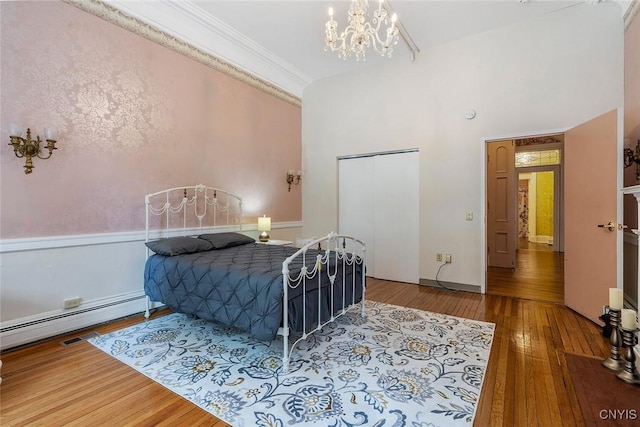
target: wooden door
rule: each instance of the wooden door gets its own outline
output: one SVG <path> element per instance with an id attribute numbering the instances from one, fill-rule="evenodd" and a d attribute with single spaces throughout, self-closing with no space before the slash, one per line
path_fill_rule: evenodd
<path id="1" fill-rule="evenodd" d="M 517 232 L 516 213 L 516 198 L 515 187 L 517 178 L 515 171 L 515 149 L 513 140 L 487 142 L 487 261 L 487 265 L 492 267 L 515 268 Z"/>
<path id="2" fill-rule="evenodd" d="M 565 206 L 565 305 L 600 325 L 598 317 L 602 312 L 602 307 L 608 304 L 608 288 L 617 287 L 622 270 L 618 252 L 623 232 L 616 226 L 621 222 L 622 208 L 622 199 L 619 190 L 621 186 L 621 157 L 618 138 L 618 112 L 614 110 L 567 131 L 565 135 L 565 158 L 564 162 L 565 180 L 564 200 Z M 612 232 L 606 227 L 597 227 L 610 222 L 614 224 L 615 228 Z"/>

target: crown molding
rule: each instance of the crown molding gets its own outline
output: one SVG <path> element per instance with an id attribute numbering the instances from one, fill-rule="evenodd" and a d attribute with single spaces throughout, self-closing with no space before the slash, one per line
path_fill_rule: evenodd
<path id="1" fill-rule="evenodd" d="M 306 85 L 312 82 L 312 78 L 291 64 L 287 62 L 259 44 L 202 9 L 190 1 L 177 1 L 161 0 L 162 4 L 173 9 L 172 18 L 180 17 L 182 22 L 176 26 L 176 36 L 201 47 L 218 57 L 279 86 L 299 96 Z M 200 26 L 197 31 L 190 34 L 178 33 L 177 29 L 190 29 L 196 25 Z M 127 0 L 115 0 L 128 6 L 133 3 Z M 166 17 L 165 13 L 160 17 Z"/>
<path id="2" fill-rule="evenodd" d="M 626 11 L 623 6 L 624 16 L 624 24 L 625 32 L 631 24 L 631 23 L 640 10 L 640 0 L 633 0 L 624 2 L 628 4 L 627 5 Z"/>
<path id="3" fill-rule="evenodd" d="M 127 30 L 228 75 L 251 86 L 294 105 L 300 106 L 303 88 L 308 82 L 294 68 L 222 23 L 206 14 L 189 2 L 175 2 L 165 1 L 143 2 L 120 0 L 107 2 L 99 0 L 61 0 L 64 2 Z M 177 33 L 173 28 L 184 29 L 182 33 Z"/>

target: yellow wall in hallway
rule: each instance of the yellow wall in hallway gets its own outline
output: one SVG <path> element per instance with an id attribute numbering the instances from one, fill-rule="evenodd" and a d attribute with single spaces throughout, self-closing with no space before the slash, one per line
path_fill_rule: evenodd
<path id="1" fill-rule="evenodd" d="M 540 236 L 553 236 L 553 210 L 554 188 L 554 179 L 553 172 L 550 171 L 546 172 L 539 172 L 535 174 L 536 178 L 536 204 L 537 208 L 536 213 L 536 234 Z"/>

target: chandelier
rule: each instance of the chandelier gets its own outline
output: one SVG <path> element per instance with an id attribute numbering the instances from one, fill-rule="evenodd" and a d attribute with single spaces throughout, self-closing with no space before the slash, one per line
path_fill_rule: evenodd
<path id="1" fill-rule="evenodd" d="M 338 57 L 345 59 L 354 54 L 357 60 L 366 60 L 365 55 L 366 50 L 371 47 L 382 56 L 392 57 L 393 47 L 398 41 L 398 30 L 396 26 L 397 16 L 395 12 L 390 19 L 391 23 L 389 27 L 388 11 L 383 7 L 383 0 L 379 0 L 378 8 L 374 11 L 372 21 L 368 23 L 367 16 L 369 5 L 368 0 L 352 0 L 348 12 L 348 25 L 338 36 L 337 23 L 333 18 L 333 8 L 329 9 L 329 20 L 326 24 L 325 50 L 338 51 Z M 380 36 L 379 31 L 383 23 L 387 26 L 384 41 Z"/>

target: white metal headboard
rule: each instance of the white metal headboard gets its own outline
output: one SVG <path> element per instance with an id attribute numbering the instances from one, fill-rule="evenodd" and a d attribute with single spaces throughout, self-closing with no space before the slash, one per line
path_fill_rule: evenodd
<path id="1" fill-rule="evenodd" d="M 225 190 L 200 184 L 193 186 L 176 187 L 145 195 L 146 216 L 145 220 L 146 242 L 152 238 L 191 235 L 199 234 L 205 232 L 240 231 L 242 227 L 242 198 Z"/>

